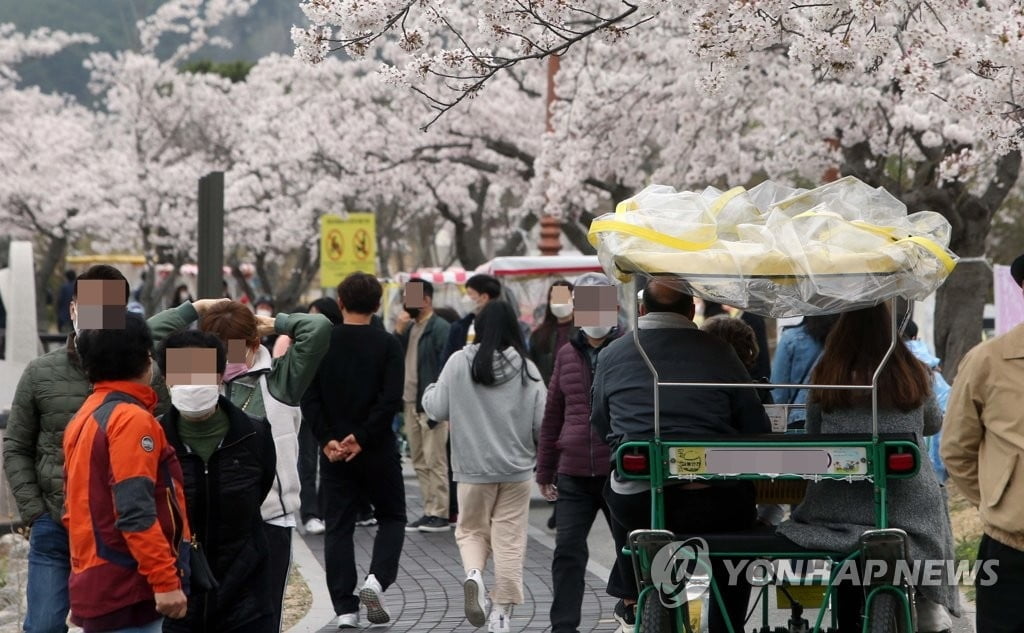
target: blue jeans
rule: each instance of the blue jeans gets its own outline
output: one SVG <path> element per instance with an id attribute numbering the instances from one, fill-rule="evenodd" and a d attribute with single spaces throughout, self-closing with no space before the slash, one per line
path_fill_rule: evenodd
<path id="1" fill-rule="evenodd" d="M 71 569 L 68 534 L 63 525 L 53 520 L 49 514 L 44 514 L 32 523 L 30 533 L 30 549 L 28 558 L 27 597 L 27 610 L 24 626 L 25 633 L 64 633 L 68 631 L 66 620 L 70 606 L 68 585 Z"/>
<path id="2" fill-rule="evenodd" d="M 160 618 L 148 624 L 144 625 L 118 629 L 105 633 L 161 633 L 164 618 Z"/>

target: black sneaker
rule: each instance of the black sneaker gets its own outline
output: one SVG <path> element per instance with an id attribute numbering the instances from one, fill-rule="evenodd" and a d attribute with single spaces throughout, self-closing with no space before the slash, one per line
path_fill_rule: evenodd
<path id="1" fill-rule="evenodd" d="M 613 613 L 615 620 L 620 623 L 620 631 L 623 633 L 634 633 L 635 629 L 635 612 L 636 604 L 626 605 L 621 599 L 615 605 Z"/>
<path id="2" fill-rule="evenodd" d="M 423 524 L 427 522 L 428 517 L 424 515 L 418 519 L 409 523 L 405 527 L 405 532 L 417 532 Z"/>
<path id="3" fill-rule="evenodd" d="M 426 532 L 437 533 L 450 531 L 451 527 L 449 522 L 446 518 L 434 516 L 427 517 L 424 522 L 417 527 L 420 532 Z"/>

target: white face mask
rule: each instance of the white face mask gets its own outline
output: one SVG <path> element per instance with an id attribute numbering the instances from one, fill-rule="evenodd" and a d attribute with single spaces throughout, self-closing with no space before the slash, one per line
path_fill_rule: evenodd
<path id="1" fill-rule="evenodd" d="M 176 385 L 169 388 L 171 403 L 179 412 L 184 419 L 202 419 L 213 413 L 216 407 L 219 395 L 219 385 Z"/>
<path id="2" fill-rule="evenodd" d="M 268 310 L 262 309 L 256 311 L 256 315 L 259 316 L 268 317 L 272 316 L 272 312 Z"/>
<path id="3" fill-rule="evenodd" d="M 550 309 L 552 313 L 556 318 L 563 319 L 573 314 L 573 304 L 550 304 Z"/>
<path id="4" fill-rule="evenodd" d="M 613 327 L 614 326 L 583 326 L 581 328 L 586 335 L 594 339 L 602 339 L 609 335 Z"/>

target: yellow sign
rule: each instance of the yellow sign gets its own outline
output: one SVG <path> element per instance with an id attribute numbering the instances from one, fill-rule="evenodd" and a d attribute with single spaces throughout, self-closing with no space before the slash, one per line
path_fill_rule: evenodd
<path id="1" fill-rule="evenodd" d="M 335 287 L 348 275 L 358 271 L 376 275 L 375 217 L 373 213 L 350 213 L 346 216 L 330 215 L 321 216 L 320 278 L 322 287 Z"/>
<path id="2" fill-rule="evenodd" d="M 676 447 L 674 459 L 670 460 L 670 473 L 676 475 L 699 474 L 704 474 L 707 472 L 706 449 L 697 447 Z"/>

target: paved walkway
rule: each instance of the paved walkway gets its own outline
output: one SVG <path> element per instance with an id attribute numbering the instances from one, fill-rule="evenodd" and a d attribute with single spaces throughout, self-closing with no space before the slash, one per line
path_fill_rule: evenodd
<path id="1" fill-rule="evenodd" d="M 477 630 L 464 619 L 462 584 L 464 576 L 453 531 L 441 534 L 407 533 L 397 583 L 384 594 L 392 614 L 392 624 L 374 629 L 401 632 L 442 633 Z M 515 609 L 513 619 L 514 631 L 537 633 L 550 631 L 549 614 L 552 598 L 550 565 L 552 558 L 551 540 L 531 529 L 524 569 L 524 585 L 525 603 Z M 296 564 L 314 594 L 314 606 L 304 620 L 291 629 L 290 633 L 304 633 L 308 631 L 337 631 L 330 621 L 333 616 L 323 574 L 323 536 L 296 536 Z M 588 572 L 580 632 L 614 632 L 618 627 L 612 616 L 614 601 L 604 591 L 605 579 Z M 376 528 L 357 528 L 355 539 L 356 556 L 361 576 L 366 574 Z M 421 513 L 421 503 L 415 478 L 407 469 L 405 481 L 408 515 L 413 518 Z M 538 500 L 532 510 L 549 515 L 550 507 Z M 493 583 L 493 574 L 487 571 L 484 579 L 488 587 Z M 363 612 L 360 618 L 364 626 L 368 626 Z"/>

